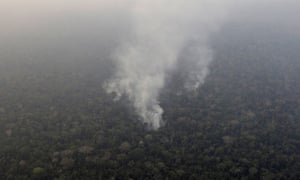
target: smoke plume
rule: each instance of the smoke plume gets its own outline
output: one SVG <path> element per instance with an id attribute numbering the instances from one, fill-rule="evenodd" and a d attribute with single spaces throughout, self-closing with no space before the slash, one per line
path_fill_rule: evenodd
<path id="1" fill-rule="evenodd" d="M 162 119 L 163 111 L 158 99 L 161 89 L 164 87 L 166 75 L 179 64 L 179 61 L 185 61 L 192 67 L 189 75 L 189 79 L 185 85 L 189 89 L 197 89 L 204 81 L 205 77 L 208 73 L 208 66 L 212 59 L 212 51 L 209 47 L 207 42 L 210 34 L 217 30 L 224 18 L 228 3 L 211 0 L 191 0 L 187 1 L 181 0 L 136 0 L 132 5 L 131 13 L 133 28 L 133 32 L 132 39 L 128 42 L 121 44 L 119 49 L 115 52 L 114 57 L 117 69 L 115 75 L 104 85 L 108 93 L 115 93 L 117 99 L 124 95 L 129 98 L 142 121 L 147 124 L 153 129 L 158 129 L 163 123 Z"/>

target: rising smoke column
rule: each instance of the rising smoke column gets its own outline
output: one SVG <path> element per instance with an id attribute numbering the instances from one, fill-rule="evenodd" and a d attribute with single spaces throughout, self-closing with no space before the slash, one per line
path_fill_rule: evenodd
<path id="1" fill-rule="evenodd" d="M 178 61 L 179 54 L 189 41 L 193 41 L 197 42 L 198 47 L 191 47 L 190 50 L 193 58 L 188 61 L 190 63 L 195 63 L 195 67 L 199 68 L 192 71 L 191 77 L 193 88 L 198 88 L 203 81 L 208 71 L 207 67 L 212 58 L 210 51 L 206 44 L 208 35 L 218 27 L 224 15 L 225 4 L 212 0 L 148 0 L 136 0 L 132 8 L 133 34 L 133 39 L 129 42 L 120 45 L 120 50 L 114 54 L 117 71 L 110 81 L 105 84 L 105 88 L 108 93 L 115 92 L 118 99 L 123 95 L 128 96 L 141 120 L 149 125 L 150 128 L 157 129 L 162 125 L 162 118 L 163 110 L 159 103 L 159 96 L 160 90 L 164 87 L 166 75 L 170 70 L 174 69 Z"/>

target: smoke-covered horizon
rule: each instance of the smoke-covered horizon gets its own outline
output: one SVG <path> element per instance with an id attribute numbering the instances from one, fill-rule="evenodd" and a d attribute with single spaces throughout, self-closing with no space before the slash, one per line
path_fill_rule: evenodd
<path id="1" fill-rule="evenodd" d="M 299 5 L 296 1 L 264 0 L 259 2 L 248 0 L 241 2 L 235 2 L 231 0 L 218 1 L 214 0 L 204 0 L 200 1 L 192 0 L 187 2 L 182 0 L 177 1 L 165 0 L 161 1 L 139 0 L 127 0 L 99 1 L 89 0 L 84 3 L 69 1 L 44 1 L 30 0 L 25 2 L 4 0 L 0 2 L 2 9 L 0 18 L 2 25 L 0 32 L 1 62 L 7 60 L 21 62 L 40 62 L 55 61 L 59 62 L 68 61 L 80 61 L 88 63 L 92 60 L 103 62 L 98 71 L 107 71 L 107 64 L 114 64 L 114 74 L 109 74 L 109 78 L 103 86 L 110 93 L 114 92 L 117 99 L 124 95 L 129 98 L 141 120 L 153 129 L 158 129 L 163 123 L 162 115 L 164 111 L 160 104 L 159 95 L 165 84 L 166 77 L 175 69 L 181 69 L 186 75 L 185 84 L 182 85 L 188 93 L 198 88 L 205 82 L 205 78 L 209 73 L 209 65 L 214 59 L 214 50 L 211 46 L 211 39 L 226 22 L 234 20 L 244 21 L 245 27 L 251 23 L 259 26 L 270 22 L 277 25 L 273 30 L 286 28 L 289 32 L 299 36 L 299 23 L 290 17 L 295 16 Z"/>

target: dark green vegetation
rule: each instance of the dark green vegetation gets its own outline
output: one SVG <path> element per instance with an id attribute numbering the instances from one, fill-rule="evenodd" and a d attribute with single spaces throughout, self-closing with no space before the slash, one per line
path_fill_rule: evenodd
<path id="1" fill-rule="evenodd" d="M 215 60 L 211 66 L 211 71 L 205 84 L 195 93 L 180 93 L 183 79 L 178 73 L 163 92 L 160 99 L 165 110 L 164 118 L 166 125 L 157 131 L 148 131 L 129 108 L 127 101 L 113 102 L 112 97 L 104 92 L 101 84 L 105 73 L 98 70 L 102 65 L 95 62 L 79 63 L 42 62 L 38 63 L 1 63 L 0 70 L 0 179 L 150 179 L 298 179 L 300 174 L 300 63 L 299 40 L 268 37 L 269 41 L 258 37 L 252 38 L 250 33 L 247 40 L 241 37 L 232 38 L 234 32 L 225 35 L 230 41 L 223 40 L 215 44 Z"/>

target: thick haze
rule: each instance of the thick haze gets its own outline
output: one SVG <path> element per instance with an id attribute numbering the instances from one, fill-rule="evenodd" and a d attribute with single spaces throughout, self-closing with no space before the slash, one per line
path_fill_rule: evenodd
<path id="1" fill-rule="evenodd" d="M 224 24 L 235 26 L 237 24 L 246 27 L 250 26 L 264 29 L 266 33 L 270 31 L 279 31 L 283 34 L 287 33 L 296 37 L 300 37 L 300 24 L 298 20 L 300 5 L 297 1 L 285 1 L 275 0 L 253 1 L 249 0 L 236 2 L 228 0 L 193 0 L 185 1 L 163 0 L 159 1 L 149 0 L 89 0 L 82 2 L 67 0 L 60 1 L 56 0 L 46 1 L 30 0 L 26 1 L 16 0 L 0 0 L 0 65 L 11 62 L 21 63 L 54 62 L 61 63 L 62 61 L 71 62 L 78 61 L 84 63 L 95 61 L 103 62 L 98 71 L 107 71 L 107 64 L 114 64 L 114 72 L 104 85 L 107 92 L 114 92 L 118 98 L 124 95 L 129 98 L 142 121 L 148 124 L 150 128 L 157 129 L 162 125 L 163 110 L 159 102 L 159 93 L 164 86 L 166 77 L 171 71 L 182 67 L 187 74 L 186 84 L 182 85 L 189 91 L 197 89 L 204 81 L 206 76 L 209 72 L 209 66 L 214 57 L 214 49 L 211 48 L 210 41 L 213 35 L 221 30 Z"/>

